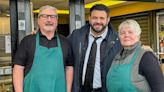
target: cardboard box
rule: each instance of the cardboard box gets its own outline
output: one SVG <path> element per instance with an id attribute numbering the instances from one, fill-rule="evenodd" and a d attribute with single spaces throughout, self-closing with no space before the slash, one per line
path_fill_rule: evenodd
<path id="1" fill-rule="evenodd" d="M 164 62 L 163 64 L 162 62 L 161 67 L 163 73 L 164 75 Z"/>
<path id="2" fill-rule="evenodd" d="M 160 54 L 160 59 L 164 59 L 164 54 Z"/>

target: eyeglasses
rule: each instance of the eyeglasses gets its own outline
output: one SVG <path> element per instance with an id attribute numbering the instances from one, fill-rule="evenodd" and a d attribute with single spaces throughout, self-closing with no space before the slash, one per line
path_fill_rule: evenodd
<path id="1" fill-rule="evenodd" d="M 50 15 L 44 14 L 40 14 L 39 17 L 42 17 L 44 19 L 48 19 L 49 16 L 51 19 L 57 19 L 59 17 L 56 15 Z"/>

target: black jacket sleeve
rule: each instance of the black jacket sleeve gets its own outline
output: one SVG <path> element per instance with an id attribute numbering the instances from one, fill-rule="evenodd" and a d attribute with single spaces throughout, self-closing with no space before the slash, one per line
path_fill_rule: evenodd
<path id="1" fill-rule="evenodd" d="M 151 92 L 164 92 L 164 78 L 159 64 L 158 60 L 154 54 L 152 52 L 148 51 L 149 52 L 145 52 L 141 59 L 141 61 L 139 67 L 139 73 L 144 76 L 145 76 L 145 77 L 147 80 L 150 86 L 151 90 Z"/>

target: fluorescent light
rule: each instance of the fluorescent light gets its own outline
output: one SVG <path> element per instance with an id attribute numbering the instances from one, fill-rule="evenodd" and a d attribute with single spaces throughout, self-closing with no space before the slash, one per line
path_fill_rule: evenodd
<path id="1" fill-rule="evenodd" d="M 9 15 L 11 14 L 6 14 L 7 17 L 11 16 Z"/>

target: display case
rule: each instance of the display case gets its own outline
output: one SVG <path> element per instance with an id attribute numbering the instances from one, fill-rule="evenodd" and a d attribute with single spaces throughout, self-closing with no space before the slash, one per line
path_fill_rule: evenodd
<path id="1" fill-rule="evenodd" d="M 156 21 L 157 29 L 157 52 L 159 56 L 159 59 L 162 59 L 160 60 L 164 59 L 164 12 L 158 12 L 156 17 L 157 23 Z"/>
<path id="2" fill-rule="evenodd" d="M 157 28 L 156 26 L 157 30 L 156 33 L 157 31 L 157 51 L 158 57 L 160 61 L 161 67 L 164 75 L 164 11 L 161 12 L 158 12 L 156 16 L 156 24 Z"/>

